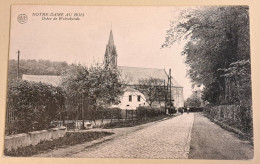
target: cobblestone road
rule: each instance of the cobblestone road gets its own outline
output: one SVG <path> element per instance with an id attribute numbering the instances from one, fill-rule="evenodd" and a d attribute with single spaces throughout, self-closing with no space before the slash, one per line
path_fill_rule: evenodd
<path id="1" fill-rule="evenodd" d="M 148 127 L 141 129 L 130 134 L 126 134 L 116 138 L 113 140 L 102 143 L 91 148 L 88 148 L 83 151 L 76 154 L 69 155 L 71 157 L 81 157 L 88 158 L 86 157 L 103 158 L 183 158 L 188 158 L 188 154 L 190 147 L 190 143 L 191 131 L 194 119 L 194 114 L 190 113 L 191 114 L 185 114 L 175 117 L 171 119 L 156 123 Z"/>

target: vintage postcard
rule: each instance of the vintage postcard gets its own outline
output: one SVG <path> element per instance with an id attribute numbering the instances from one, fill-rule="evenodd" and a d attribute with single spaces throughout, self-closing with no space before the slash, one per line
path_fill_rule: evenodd
<path id="1" fill-rule="evenodd" d="M 250 160 L 254 158 L 254 147 L 252 105 L 249 9 L 249 6 L 156 6 L 78 6 L 12 5 L 11 12 L 10 45 L 8 71 L 8 81 L 4 146 L 4 157 L 51 157 L 74 158 L 126 158 L 149 159 L 185 159 Z"/>

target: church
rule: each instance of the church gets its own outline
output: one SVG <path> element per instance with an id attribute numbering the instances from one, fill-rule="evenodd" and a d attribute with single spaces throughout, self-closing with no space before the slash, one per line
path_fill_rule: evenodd
<path id="1" fill-rule="evenodd" d="M 171 84 L 170 82 L 171 99 L 175 108 L 179 108 L 184 106 L 183 87 L 168 73 L 167 73 L 165 69 L 149 68 L 138 67 L 124 66 L 120 66 L 117 61 L 118 55 L 114 41 L 113 33 L 111 29 L 108 42 L 106 47 L 103 64 L 105 68 L 118 69 L 120 73 L 121 78 L 123 79 L 127 86 L 122 97 L 120 99 L 121 104 L 113 106 L 123 109 L 135 109 L 140 106 L 147 106 L 149 105 L 146 100 L 147 97 L 142 93 L 135 89 L 134 90 L 134 86 L 139 85 L 139 80 L 153 78 L 164 80 L 166 83 L 170 78 Z M 21 79 L 36 82 L 40 82 L 53 85 L 53 86 L 57 86 L 61 84 L 61 77 L 57 76 L 41 75 L 29 75 L 23 74 Z M 164 106 L 163 102 L 156 102 L 152 104 L 155 106 L 159 106 L 163 105 Z"/>
<path id="2" fill-rule="evenodd" d="M 139 80 L 153 78 L 157 78 L 165 81 L 166 82 L 168 81 L 170 76 L 171 84 L 171 95 L 175 108 L 179 108 L 184 106 L 183 88 L 173 77 L 168 74 L 167 73 L 165 69 L 149 68 L 138 67 L 122 66 L 118 65 L 117 59 L 118 55 L 114 41 L 112 29 L 110 32 L 108 43 L 106 47 L 104 58 L 104 63 L 103 63 L 106 69 L 107 68 L 118 69 L 122 78 L 123 78 L 126 83 L 127 86 L 123 95 L 121 98 L 120 102 L 121 102 L 117 107 L 121 108 L 122 109 L 135 109 L 139 106 L 148 106 L 148 103 L 146 101 L 146 96 L 142 93 L 133 88 L 135 87 L 133 86 L 139 85 Z M 154 105 L 159 106 L 163 105 L 161 103 L 155 102 Z"/>

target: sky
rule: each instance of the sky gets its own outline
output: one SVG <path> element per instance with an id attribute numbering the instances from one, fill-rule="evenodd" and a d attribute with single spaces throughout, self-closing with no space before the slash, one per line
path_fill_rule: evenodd
<path id="1" fill-rule="evenodd" d="M 173 77 L 184 87 L 184 98 L 189 97 L 192 92 L 190 80 L 186 75 L 187 66 L 184 62 L 184 58 L 181 54 L 184 44 L 182 43 L 176 43 L 169 48 L 161 48 L 165 38 L 166 31 L 170 26 L 170 21 L 176 20 L 181 10 L 186 8 L 174 7 L 128 7 L 84 6 L 18 6 L 12 6 L 11 28 L 10 37 L 10 48 L 9 55 L 10 59 L 17 59 L 17 51 L 20 50 L 20 59 L 41 59 L 55 61 L 65 61 L 69 63 L 78 63 L 86 65 L 90 65 L 96 62 L 102 63 L 111 28 L 112 29 L 115 44 L 117 49 L 118 57 L 118 65 L 123 66 L 128 66 L 152 68 L 163 68 L 168 71 L 171 67 Z M 26 15 L 27 18 L 25 22 L 19 15 L 21 14 Z M 67 18 L 79 18 L 79 20 L 64 20 L 65 16 Z M 53 20 L 55 16 L 58 20 Z"/>

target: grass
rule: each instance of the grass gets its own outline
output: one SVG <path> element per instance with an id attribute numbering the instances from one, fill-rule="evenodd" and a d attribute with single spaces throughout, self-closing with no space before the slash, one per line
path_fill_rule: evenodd
<path id="1" fill-rule="evenodd" d="M 118 122 L 114 122 L 107 124 L 105 124 L 103 128 L 106 129 L 116 128 L 131 127 L 137 126 L 142 124 L 146 124 L 147 123 L 156 121 L 161 120 L 165 118 L 170 118 L 174 116 L 170 115 L 172 116 L 166 115 L 160 115 L 162 116 L 152 117 L 154 118 L 149 118 L 137 120 L 126 120 Z"/>
<path id="2" fill-rule="evenodd" d="M 252 145 L 254 144 L 253 141 L 253 135 L 252 131 L 250 131 L 246 133 L 242 131 L 235 125 L 229 121 L 223 120 L 218 120 L 214 119 L 206 114 L 203 115 L 205 116 L 210 119 L 210 120 L 218 125 L 222 128 L 228 131 L 235 133 L 239 139 L 249 141 Z"/>
<path id="3" fill-rule="evenodd" d="M 36 145 L 31 145 L 24 147 L 17 148 L 15 151 L 14 149 L 9 151 L 6 149 L 5 148 L 4 154 L 7 156 L 22 157 L 20 156 L 25 157 L 32 156 L 37 154 L 46 152 L 58 148 L 75 145 L 80 144 L 102 138 L 109 135 L 114 134 L 110 132 L 79 132 L 81 133 L 76 132 L 72 132 L 70 133 L 65 133 L 67 134 L 63 137 L 50 141 L 43 141 Z"/>

